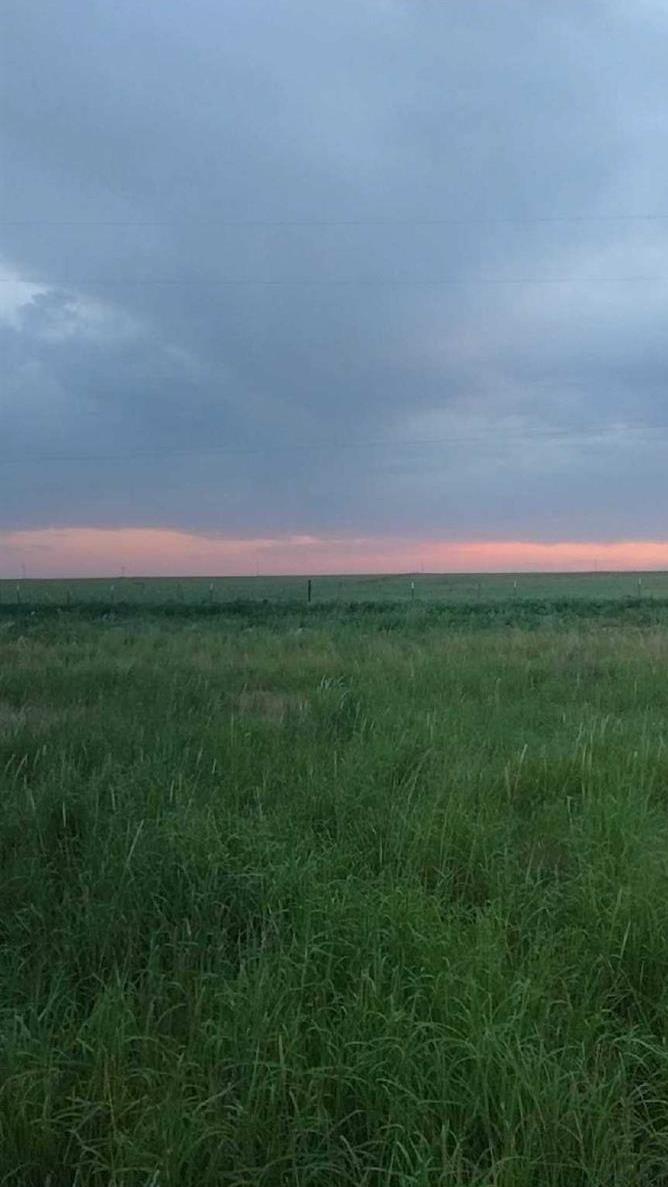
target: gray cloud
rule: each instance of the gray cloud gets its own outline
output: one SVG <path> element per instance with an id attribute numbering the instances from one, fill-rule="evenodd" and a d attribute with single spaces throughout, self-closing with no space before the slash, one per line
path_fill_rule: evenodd
<path id="1" fill-rule="evenodd" d="M 193 4 L 57 0 L 40 8 L 5 0 L 2 257 L 0 428 L 0 529 L 68 525 L 151 525 L 233 533 L 292 532 L 604 538 L 665 535 L 668 446 L 664 331 L 668 278 L 668 221 L 617 217 L 667 212 L 668 171 L 659 148 L 668 87 L 665 76 L 668 21 L 660 4 L 491 2 L 409 3 L 405 0 L 341 0 L 335 5 L 194 0 Z"/>

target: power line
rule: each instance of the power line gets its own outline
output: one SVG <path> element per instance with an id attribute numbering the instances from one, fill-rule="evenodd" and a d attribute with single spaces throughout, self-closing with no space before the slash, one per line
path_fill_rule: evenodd
<path id="1" fill-rule="evenodd" d="M 485 433 L 462 435 L 445 438 L 406 440 L 333 441 L 314 443 L 292 443 L 257 446 L 201 446 L 140 450 L 98 454 L 57 454 L 23 455 L 19 457 L 0 457 L 0 465 L 9 466 L 31 463 L 85 463 L 157 459 L 173 457 L 198 456 L 208 454 L 224 456 L 261 456 L 270 454 L 319 452 L 336 450 L 428 448 L 472 444 L 486 444 L 490 441 L 520 444 L 528 440 L 563 441 L 589 440 L 628 434 L 662 436 L 668 433 L 668 424 L 651 425 L 638 424 L 615 427 L 590 426 L 577 429 L 530 429 L 505 431 L 491 430 Z"/>
<path id="2" fill-rule="evenodd" d="M 52 219 L 0 219 L 0 226 L 15 227 L 47 226 L 52 227 L 134 227 L 138 228 L 196 226 L 211 226 L 231 228 L 321 228 L 344 227 L 387 227 L 480 225 L 577 224 L 633 222 L 668 222 L 668 213 L 626 213 L 603 215 L 560 215 L 550 216 L 512 215 L 508 216 L 430 217 L 378 217 L 343 219 L 236 219 L 195 218 L 151 219 L 144 220 L 122 219 L 97 220 L 79 219 L 56 220 Z"/>
<path id="3" fill-rule="evenodd" d="M 6 277 L 0 277 L 0 284 L 38 287 L 43 286 L 69 288 L 86 286 L 101 287 L 294 287 L 441 287 L 524 286 L 663 284 L 668 283 L 668 276 L 637 275 L 617 277 L 473 277 L 409 278 L 405 277 L 287 278 L 99 278 L 84 277 L 55 280 L 46 280 Z"/>

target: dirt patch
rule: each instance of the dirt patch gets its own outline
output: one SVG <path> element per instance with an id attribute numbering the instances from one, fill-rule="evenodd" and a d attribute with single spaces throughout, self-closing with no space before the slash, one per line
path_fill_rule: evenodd
<path id="1" fill-rule="evenodd" d="M 278 724 L 282 724 L 288 716 L 303 716 L 308 710 L 308 699 L 298 694 L 268 690 L 249 690 L 242 692 L 239 696 L 237 704 L 239 715 L 243 717 Z"/>

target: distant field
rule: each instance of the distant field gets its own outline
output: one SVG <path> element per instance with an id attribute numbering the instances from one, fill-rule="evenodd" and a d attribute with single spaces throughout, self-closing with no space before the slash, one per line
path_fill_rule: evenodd
<path id="1" fill-rule="evenodd" d="M 316 577 L 312 579 L 312 602 L 347 601 L 411 601 L 476 602 L 515 599 L 536 600 L 583 599 L 588 600 L 626 599 L 640 596 L 668 598 L 668 572 L 630 573 L 514 574 L 425 574 Z M 303 577 L 118 578 L 71 580 L 0 580 L 0 603 L 67 604 L 73 602 L 123 602 L 139 605 L 183 604 L 197 605 L 241 599 L 279 601 L 306 600 L 308 579 Z"/>
<path id="2" fill-rule="evenodd" d="M 108 612 L 106 583 L 35 584 L 32 591 L 55 599 L 41 608 L 0 604 L 0 1183 L 5 1187 L 659 1187 L 668 1180 L 668 610 L 662 575 L 648 576 L 644 601 L 632 600 L 634 577 L 519 577 L 516 602 L 508 578 L 479 579 L 419 577 L 420 588 L 454 603 L 409 606 L 404 578 L 341 581 L 343 603 L 308 608 L 284 600 L 208 611 L 208 582 L 181 582 L 192 607 L 176 612 L 146 606 Z M 100 605 L 55 610 L 56 597 L 72 585 Z M 154 603 L 175 596 L 175 582 L 145 583 Z M 254 583 L 220 582 L 218 596 L 244 597 Z M 285 600 L 304 583 L 275 582 Z M 361 593 L 388 605 L 350 605 Z M 585 596 L 594 584 L 610 601 Z"/>

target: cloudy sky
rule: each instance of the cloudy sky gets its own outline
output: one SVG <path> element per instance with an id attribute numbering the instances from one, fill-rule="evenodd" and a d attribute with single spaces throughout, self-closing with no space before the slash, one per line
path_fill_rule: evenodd
<path id="1" fill-rule="evenodd" d="M 0 575 L 101 572 L 246 572 L 437 568 L 668 566 L 668 159 L 666 155 L 668 4 L 649 0 L 335 0 L 2 0 L 2 184 L 0 226 Z"/>

